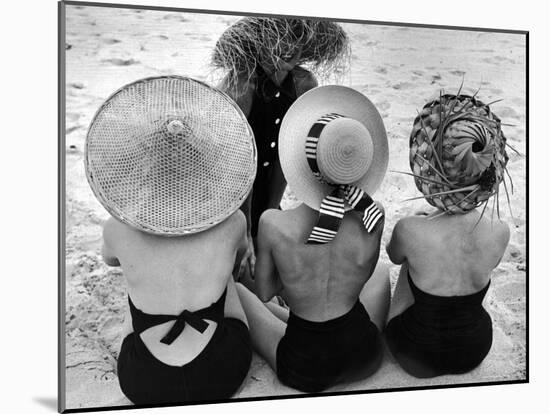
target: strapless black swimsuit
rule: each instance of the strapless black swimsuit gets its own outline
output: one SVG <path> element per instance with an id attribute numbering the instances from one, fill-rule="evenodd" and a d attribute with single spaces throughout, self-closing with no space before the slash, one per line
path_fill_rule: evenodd
<path id="1" fill-rule="evenodd" d="M 120 351 L 117 368 L 120 386 L 124 394 L 135 404 L 148 404 L 181 403 L 193 401 L 221 400 L 229 398 L 236 392 L 246 376 L 251 362 L 251 344 L 248 329 L 244 322 L 235 318 L 224 317 L 224 310 L 226 291 L 218 300 L 207 308 L 191 312 L 185 310 L 178 315 L 155 315 L 147 314 L 136 308 L 128 297 L 134 332 L 124 339 Z M 194 360 L 182 366 L 170 366 L 156 359 L 140 338 L 140 334 L 151 327 L 173 320 L 177 321 L 160 341 L 168 345 L 172 343 L 184 329 L 194 329 L 202 333 L 208 326 L 207 320 L 215 321 L 217 325 L 215 332 L 207 345 Z"/>
<path id="2" fill-rule="evenodd" d="M 490 316 L 481 304 L 491 283 L 477 293 L 461 296 L 438 296 L 427 293 L 419 289 L 408 274 L 408 280 L 415 302 L 401 314 L 393 318 L 386 327 L 385 334 L 391 352 L 403 369 L 415 377 L 426 378 L 447 374 L 458 374 L 468 372 L 480 364 L 489 352 L 492 344 L 492 322 Z"/>
<path id="3" fill-rule="evenodd" d="M 303 319 L 290 312 L 285 334 L 279 343 L 276 352 L 276 366 L 278 379 L 286 385 L 304 392 L 318 392 L 343 381 L 364 378 L 374 373 L 380 366 L 382 359 L 382 350 L 380 334 L 363 305 L 358 301 L 348 313 L 334 319 L 322 322 L 316 322 Z"/>

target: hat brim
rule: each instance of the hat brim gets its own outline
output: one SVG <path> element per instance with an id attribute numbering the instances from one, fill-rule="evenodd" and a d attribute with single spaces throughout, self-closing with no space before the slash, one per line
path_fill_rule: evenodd
<path id="1" fill-rule="evenodd" d="M 161 236 L 180 236 L 204 231 L 222 222 L 239 209 L 252 189 L 257 167 L 257 151 L 251 128 L 239 106 L 224 92 L 205 83 L 188 77 L 172 75 L 148 77 L 129 83 L 110 95 L 94 115 L 86 136 L 84 156 L 85 173 L 94 195 L 110 214 L 122 222 L 140 231 Z M 158 128 L 171 118 L 184 119 L 195 128 L 193 134 L 168 136 Z M 185 145 L 190 136 L 194 140 L 193 144 Z"/>
<path id="2" fill-rule="evenodd" d="M 307 162 L 305 147 L 306 138 L 311 127 L 321 116 L 331 113 L 336 113 L 359 121 L 366 127 L 372 137 L 373 151 L 372 162 L 364 176 L 353 184 L 371 195 L 378 189 L 386 173 L 389 155 L 387 135 L 382 119 L 377 109 L 368 98 L 361 93 L 348 87 L 332 85 L 313 88 L 298 98 L 288 110 L 282 122 L 279 134 L 279 156 L 283 173 L 290 188 L 298 199 L 313 209 L 318 210 L 324 197 L 329 194 L 333 187 L 327 184 L 321 183 L 313 174 Z"/>

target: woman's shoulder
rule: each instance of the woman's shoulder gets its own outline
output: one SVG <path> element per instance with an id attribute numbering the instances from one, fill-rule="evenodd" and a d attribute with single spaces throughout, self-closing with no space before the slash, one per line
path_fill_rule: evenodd
<path id="1" fill-rule="evenodd" d="M 260 218 L 259 230 L 263 235 L 265 237 L 272 240 L 278 240 L 282 238 L 286 239 L 291 238 L 301 233 L 302 228 L 309 219 L 307 212 L 307 208 L 302 204 L 294 208 L 285 210 L 273 209 L 269 209 L 263 212 Z"/>
<path id="2" fill-rule="evenodd" d="M 228 95 L 235 101 L 246 116 L 248 116 L 252 104 L 257 82 L 256 76 L 248 77 L 242 74 L 233 79 L 228 75 L 222 80 L 218 86 L 218 88 Z"/>
<path id="3" fill-rule="evenodd" d="M 292 70 L 293 75 L 298 78 L 311 78 L 315 79 L 315 77 L 313 73 L 301 66 L 297 65 Z"/>
<path id="4" fill-rule="evenodd" d="M 125 224 L 110 216 L 105 222 L 103 226 L 103 238 L 106 243 L 112 246 L 117 243 L 115 242 L 125 236 L 129 229 L 129 226 Z"/>
<path id="5" fill-rule="evenodd" d="M 478 224 L 477 228 L 479 235 L 485 239 L 492 245 L 496 241 L 500 247 L 505 248 L 508 244 L 510 237 L 510 229 L 508 225 L 505 221 L 483 216 L 480 220 Z"/>
<path id="6" fill-rule="evenodd" d="M 403 249 L 409 246 L 418 246 L 426 244 L 426 243 L 431 244 L 442 234 L 440 231 L 433 228 L 433 224 L 426 215 L 413 215 L 400 218 L 396 221 L 392 228 L 389 228 L 392 240 Z"/>
<path id="7" fill-rule="evenodd" d="M 219 83 L 217 87 L 227 93 L 234 92 L 237 90 L 241 92 L 244 91 L 255 88 L 257 81 L 257 77 L 255 74 L 249 75 L 242 73 L 236 74 L 229 74 L 225 75 Z"/>
<path id="8" fill-rule="evenodd" d="M 393 228 L 393 232 L 404 233 L 409 233 L 417 231 L 427 224 L 427 215 L 411 215 L 411 216 L 407 216 L 399 218 L 396 222 Z"/>
<path id="9" fill-rule="evenodd" d="M 281 230 L 281 220 L 285 218 L 283 213 L 288 213 L 288 211 L 283 212 L 283 211 L 276 209 L 266 209 L 261 215 L 259 221 L 259 227 L 264 228 L 264 232 L 267 231 L 271 234 L 273 230 Z"/>
<path id="10" fill-rule="evenodd" d="M 246 218 L 242 210 L 238 209 L 223 221 L 221 222 L 219 226 L 215 226 L 225 231 L 230 230 L 228 231 L 235 232 L 244 232 L 246 229 Z"/>
<path id="11" fill-rule="evenodd" d="M 212 246 L 218 246 L 222 245 L 227 247 L 237 245 L 242 238 L 246 236 L 246 219 L 241 210 L 237 210 L 222 221 L 204 231 L 192 234 L 188 236 L 183 236 L 182 241 L 189 243 L 194 243 L 212 248 Z"/>
<path id="12" fill-rule="evenodd" d="M 463 235 L 462 238 L 478 242 L 490 241 L 490 243 L 498 242 L 501 245 L 507 246 L 510 235 L 509 227 L 505 222 L 498 220 L 493 220 L 485 216 L 481 216 L 479 212 L 475 211 L 466 214 L 446 215 L 436 211 L 426 215 L 421 214 L 405 217 L 398 221 L 394 229 L 405 235 L 406 239 L 421 239 L 438 243 L 442 240 L 447 240 L 450 236 Z"/>
<path id="13" fill-rule="evenodd" d="M 309 71 L 297 65 L 292 71 L 293 76 L 297 95 L 299 96 L 311 89 L 312 89 L 318 86 L 318 82 L 315 76 Z"/>

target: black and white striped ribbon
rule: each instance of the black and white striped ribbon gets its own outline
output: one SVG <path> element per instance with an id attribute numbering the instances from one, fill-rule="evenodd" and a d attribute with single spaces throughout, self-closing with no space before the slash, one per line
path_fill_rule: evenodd
<path id="1" fill-rule="evenodd" d="M 334 190 L 322 200 L 319 212 L 319 218 L 308 238 L 306 244 L 324 244 L 333 240 L 337 233 L 345 212 L 345 201 L 355 210 L 363 213 L 363 223 L 367 231 L 371 232 L 379 221 L 383 218 L 383 214 L 369 195 L 360 188 L 350 185 L 337 185 L 329 182 L 321 175 L 317 162 L 317 149 L 319 138 L 324 127 L 333 120 L 344 116 L 334 113 L 332 113 L 319 118 L 311 128 L 306 139 L 306 157 L 311 170 L 316 178 L 322 182 L 330 184 L 335 186 Z"/>
<path id="2" fill-rule="evenodd" d="M 313 125 L 310 130 L 306 139 L 306 156 L 308 164 L 315 177 L 319 180 L 323 182 L 327 182 L 323 177 L 319 170 L 317 162 L 317 151 L 318 141 L 322 131 L 325 126 L 331 121 L 338 118 L 343 118 L 343 116 L 335 113 L 331 113 L 324 116 L 318 119 Z"/>
<path id="3" fill-rule="evenodd" d="M 383 214 L 369 195 L 361 189 L 354 186 L 348 185 L 345 190 L 345 199 L 354 210 L 363 212 L 363 223 L 368 232 L 371 232 L 379 221 L 383 218 Z"/>

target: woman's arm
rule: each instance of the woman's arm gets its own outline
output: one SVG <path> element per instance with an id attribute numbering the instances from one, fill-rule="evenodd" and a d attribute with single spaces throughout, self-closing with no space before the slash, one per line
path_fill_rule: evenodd
<path id="1" fill-rule="evenodd" d="M 126 300 L 126 304 L 124 308 L 124 318 L 122 327 L 121 332 L 121 342 L 119 346 L 119 350 L 122 343 L 122 342 L 126 337 L 127 336 L 133 332 L 132 320 L 128 302 Z"/>
<path id="2" fill-rule="evenodd" d="M 243 214 L 245 219 L 245 230 L 244 238 L 245 248 L 244 252 L 240 257 L 240 264 L 236 274 L 234 273 L 235 280 L 245 283 L 250 290 L 252 288 L 251 283 L 253 283 L 254 277 L 256 258 L 254 248 L 254 239 L 251 233 L 251 212 L 252 190 L 243 204 L 241 205 L 240 210 Z M 244 281 L 248 278 L 248 282 Z"/>
<path id="3" fill-rule="evenodd" d="M 297 98 L 309 90 L 314 88 L 318 86 L 318 82 L 314 75 L 310 72 L 298 66 L 293 69 L 295 87 Z"/>
<path id="4" fill-rule="evenodd" d="M 395 264 L 402 264 L 406 259 L 404 251 L 404 242 L 405 238 L 403 233 L 404 233 L 406 225 L 402 218 L 402 220 L 398 221 L 393 230 L 390 242 L 386 247 L 387 253 L 391 261 Z"/>
<path id="5" fill-rule="evenodd" d="M 114 266 L 112 267 L 120 266 L 120 263 L 116 256 L 113 254 L 105 242 L 102 247 L 102 256 L 105 263 L 109 266 Z"/>
<path id="6" fill-rule="evenodd" d="M 108 266 L 120 266 L 120 263 L 112 247 L 113 243 L 112 240 L 114 236 L 113 233 L 114 229 L 112 229 L 113 224 L 112 220 L 115 220 L 111 218 L 106 221 L 106 222 L 103 228 L 103 244 L 101 253 L 104 261 Z"/>
<path id="7" fill-rule="evenodd" d="M 245 259 L 247 254 L 248 244 L 246 226 L 246 220 L 245 216 L 242 211 L 234 213 L 238 216 L 238 237 L 237 241 L 235 261 L 233 271 L 233 276 L 235 280 L 239 280 L 239 278 L 244 271 L 244 267 L 246 266 L 246 261 Z"/>
<path id="8" fill-rule="evenodd" d="M 252 192 L 251 190 L 249 194 L 241 206 L 240 209 L 243 213 L 246 220 L 246 235 L 250 237 L 251 233 L 251 214 L 252 196 Z"/>
<path id="9" fill-rule="evenodd" d="M 245 116 L 248 117 L 250 113 L 252 105 L 255 88 L 255 82 L 252 80 L 239 79 L 236 85 L 229 85 L 229 78 L 226 76 L 217 87 L 224 92 L 232 98 L 237 104 Z"/>
<path id="10" fill-rule="evenodd" d="M 254 249 L 254 242 L 251 233 L 251 216 L 252 190 L 240 208 L 246 219 L 246 226 L 247 248 L 245 252 L 241 257 L 238 269 L 238 274 L 234 275 L 237 281 L 246 277 L 247 271 L 246 266 L 250 271 L 250 278 L 253 279 L 254 270 L 256 261 Z M 227 75 L 218 86 L 218 88 L 229 95 L 237 104 L 245 116 L 248 117 L 251 110 L 255 88 L 255 82 L 251 80 L 238 79 L 237 85 L 231 86 L 229 83 L 229 78 Z"/>
<path id="11" fill-rule="evenodd" d="M 270 236 L 272 235 L 269 228 L 270 224 L 267 217 L 270 212 L 266 212 L 260 217 L 258 236 L 258 248 L 255 272 L 255 281 L 256 295 L 264 302 L 268 301 L 281 291 L 283 287 L 274 262 L 272 256 Z"/>
<path id="12" fill-rule="evenodd" d="M 282 170 L 279 159 L 277 159 L 274 166 L 273 171 L 269 184 L 269 200 L 267 208 L 278 209 L 286 188 L 287 183 Z"/>
<path id="13" fill-rule="evenodd" d="M 508 225 L 505 222 L 501 221 L 498 224 L 497 239 L 498 245 L 502 246 L 501 247 L 501 254 L 493 268 L 493 269 L 497 267 L 500 263 L 506 251 L 506 249 L 509 243 L 510 237 L 510 230 Z"/>

